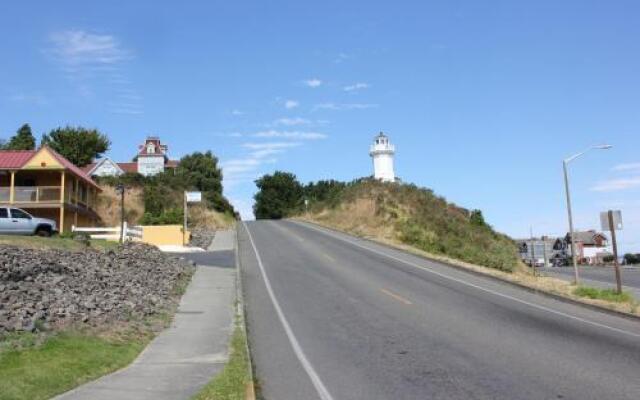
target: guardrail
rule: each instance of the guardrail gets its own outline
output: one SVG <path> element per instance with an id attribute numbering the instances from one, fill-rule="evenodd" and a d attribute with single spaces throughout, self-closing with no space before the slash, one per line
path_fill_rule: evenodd
<path id="1" fill-rule="evenodd" d="M 93 239 L 120 240 L 120 235 L 121 231 L 120 227 L 80 227 L 72 226 L 72 232 L 79 232 L 88 234 Z M 143 236 L 143 226 L 133 226 L 129 227 L 125 221 L 124 226 L 124 240 L 135 241 L 141 241 Z"/>

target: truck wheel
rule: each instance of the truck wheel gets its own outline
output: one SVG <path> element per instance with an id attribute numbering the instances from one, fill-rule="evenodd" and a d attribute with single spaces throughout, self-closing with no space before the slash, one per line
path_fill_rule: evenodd
<path id="1" fill-rule="evenodd" d="M 50 237 L 51 235 L 51 231 L 49 228 L 43 227 L 38 227 L 36 231 L 36 235 L 42 237 Z"/>

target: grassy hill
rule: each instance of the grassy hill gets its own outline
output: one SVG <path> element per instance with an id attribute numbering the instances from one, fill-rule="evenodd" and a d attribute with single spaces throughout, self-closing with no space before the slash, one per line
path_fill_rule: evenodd
<path id="1" fill-rule="evenodd" d="M 484 220 L 479 210 L 470 211 L 457 206 L 436 195 L 430 190 L 407 184 L 383 183 L 374 180 L 366 179 L 347 184 L 336 182 L 321 182 L 305 186 L 305 194 L 310 201 L 309 212 L 297 214 L 310 220 L 361 236 L 370 237 L 408 245 L 432 254 L 445 256 L 470 263 L 510 272 L 520 265 L 515 244 L 510 238 L 493 230 Z"/>

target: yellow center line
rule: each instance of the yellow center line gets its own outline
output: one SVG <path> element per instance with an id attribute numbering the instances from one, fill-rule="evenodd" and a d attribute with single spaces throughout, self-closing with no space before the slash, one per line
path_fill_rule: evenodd
<path id="1" fill-rule="evenodd" d="M 380 291 L 385 294 L 395 299 L 396 300 L 401 302 L 405 304 L 406 305 L 412 305 L 413 303 L 405 298 L 390 291 L 386 289 L 382 288 L 381 287 Z"/>

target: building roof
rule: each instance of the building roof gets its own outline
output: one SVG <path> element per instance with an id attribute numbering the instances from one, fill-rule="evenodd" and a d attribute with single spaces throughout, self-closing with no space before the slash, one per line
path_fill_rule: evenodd
<path id="1" fill-rule="evenodd" d="M 0 150 L 0 168 L 9 169 L 18 169 L 22 167 L 36 152 L 35 150 Z"/>
<path id="2" fill-rule="evenodd" d="M 177 168 L 179 164 L 179 160 L 168 160 L 165 165 L 166 168 Z"/>
<path id="3" fill-rule="evenodd" d="M 45 149 L 62 165 L 64 169 L 69 171 L 91 185 L 99 189 L 100 188 L 83 169 L 78 167 L 47 145 L 43 145 L 39 150 L 20 150 L 16 151 L 12 150 L 0 150 L 0 168 L 7 169 L 20 169 L 34 156 L 43 149 Z"/>
<path id="4" fill-rule="evenodd" d="M 147 137 L 144 144 L 140 145 L 139 148 L 138 156 L 165 156 L 169 146 L 161 144 L 159 137 Z M 147 145 L 151 142 L 154 146 L 154 152 L 147 152 Z"/>
<path id="5" fill-rule="evenodd" d="M 607 236 L 602 233 L 593 230 L 588 231 L 575 231 L 574 234 L 575 238 L 575 242 L 580 242 L 586 245 L 596 245 L 596 238 L 601 236 L 604 240 L 608 240 Z M 571 237 L 570 233 L 566 235 L 570 238 Z"/>
<path id="6" fill-rule="evenodd" d="M 126 162 L 122 163 L 117 163 L 118 166 L 126 173 L 137 173 L 138 171 L 138 166 L 137 162 Z"/>

